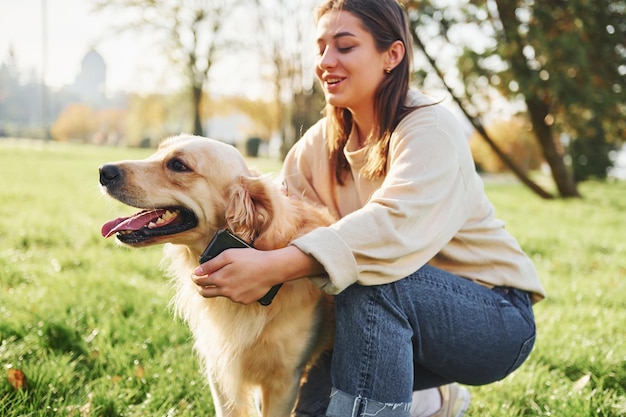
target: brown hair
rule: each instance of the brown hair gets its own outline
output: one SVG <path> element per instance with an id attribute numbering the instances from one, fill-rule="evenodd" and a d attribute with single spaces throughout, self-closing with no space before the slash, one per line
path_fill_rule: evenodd
<path id="1" fill-rule="evenodd" d="M 412 57 L 411 37 L 407 18 L 403 8 L 396 0 L 326 0 L 317 8 L 316 21 L 329 11 L 334 10 L 349 12 L 359 19 L 366 30 L 373 36 L 376 47 L 380 53 L 387 50 L 398 39 L 404 44 L 405 52 L 403 59 L 383 80 L 376 91 L 374 101 L 375 129 L 366 140 L 365 145 L 368 149 L 366 162 L 362 173 L 369 178 L 376 178 L 386 175 L 387 157 L 391 135 L 398 123 L 414 108 L 404 106 L 409 86 Z M 326 142 L 332 168 L 335 172 L 335 178 L 339 184 L 343 184 L 343 179 L 350 168 L 343 151 L 353 124 L 352 115 L 348 109 L 335 107 L 327 103 L 325 111 L 327 117 Z"/>

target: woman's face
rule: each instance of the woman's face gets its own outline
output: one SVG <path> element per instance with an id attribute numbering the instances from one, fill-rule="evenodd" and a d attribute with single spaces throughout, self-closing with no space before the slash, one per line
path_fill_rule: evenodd
<path id="1" fill-rule="evenodd" d="M 349 12 L 343 11 L 329 11 L 320 18 L 317 24 L 317 43 L 319 51 L 316 69 L 316 74 L 322 85 L 327 102 L 336 107 L 347 108 L 354 113 L 373 111 L 374 94 L 385 75 L 385 52 L 380 52 L 376 49 L 374 39 L 370 33 L 363 27 L 359 19 Z"/>

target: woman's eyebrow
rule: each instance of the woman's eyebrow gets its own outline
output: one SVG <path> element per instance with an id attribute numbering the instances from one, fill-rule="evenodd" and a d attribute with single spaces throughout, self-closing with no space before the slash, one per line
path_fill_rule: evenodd
<path id="1" fill-rule="evenodd" d="M 344 37 L 355 37 L 357 36 L 348 31 L 343 31 L 345 32 L 340 32 L 336 33 L 331 37 L 334 39 L 338 39 Z M 318 44 L 324 41 L 325 40 L 321 37 L 317 39 L 317 42 Z"/>
<path id="2" fill-rule="evenodd" d="M 347 31 L 343 31 L 345 32 L 340 32 L 336 33 L 333 37 L 335 39 L 342 37 L 350 36 L 352 37 L 356 36 L 352 33 Z"/>

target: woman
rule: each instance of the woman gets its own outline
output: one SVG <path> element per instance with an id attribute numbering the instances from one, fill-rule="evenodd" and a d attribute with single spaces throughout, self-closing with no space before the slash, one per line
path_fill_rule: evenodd
<path id="1" fill-rule="evenodd" d="M 450 113 L 409 88 L 411 43 L 406 16 L 396 0 L 327 0 L 319 7 L 316 20 L 318 56 L 316 72 L 326 96 L 326 117 L 313 126 L 291 150 L 284 164 L 283 177 L 289 193 L 328 207 L 340 220 L 329 227 L 319 228 L 293 242 L 288 248 L 265 252 L 242 250 L 199 266 L 195 280 L 204 297 L 227 296 L 236 302 L 251 303 L 265 294 L 273 284 L 308 276 L 336 298 L 337 331 L 331 366 L 332 392 L 325 415 L 335 417 L 360 416 L 461 416 L 467 408 L 470 394 L 458 384 L 479 385 L 503 379 L 524 361 L 534 345 L 535 327 L 531 304 L 545 296 L 532 263 L 495 217 L 474 166 L 463 129 Z M 301 395 L 300 415 L 315 415 L 315 410 L 303 410 L 303 404 L 315 403 L 306 386 Z M 312 377 L 311 386 L 324 382 L 322 367 Z M 264 282 L 249 282 L 251 271 Z"/>

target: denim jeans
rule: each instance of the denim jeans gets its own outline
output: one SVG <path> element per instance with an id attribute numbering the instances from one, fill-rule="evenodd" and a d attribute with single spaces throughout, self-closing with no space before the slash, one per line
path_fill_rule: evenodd
<path id="1" fill-rule="evenodd" d="M 436 268 L 426 265 L 410 276 L 392 283 L 375 286 L 352 285 L 335 297 L 337 327 L 332 362 L 325 356 L 313 370 L 307 383 L 303 385 L 296 411 L 297 416 L 359 417 L 374 414 L 380 417 L 408 417 L 412 391 L 436 387 L 454 382 L 470 385 L 483 385 L 502 379 L 519 367 L 528 356 L 534 344 L 536 331 L 529 294 L 518 289 L 499 287 L 491 289 Z"/>

